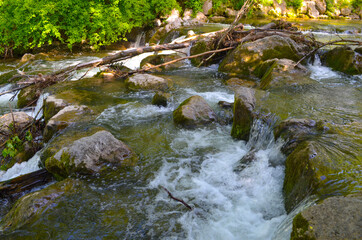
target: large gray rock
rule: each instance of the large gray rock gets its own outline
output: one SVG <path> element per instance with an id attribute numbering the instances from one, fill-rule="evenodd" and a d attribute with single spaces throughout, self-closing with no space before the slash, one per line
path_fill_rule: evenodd
<path id="1" fill-rule="evenodd" d="M 71 143 L 68 147 L 64 147 L 57 152 L 54 156 L 47 159 L 45 163 L 47 170 L 57 177 L 65 177 L 76 174 L 95 174 L 99 173 L 101 174 L 109 171 L 113 171 L 122 166 L 132 166 L 137 161 L 137 157 L 133 151 L 125 144 L 121 141 L 117 139 L 110 133 L 106 131 L 100 131 L 88 137 L 84 137 Z"/>
<path id="2" fill-rule="evenodd" d="M 319 11 L 320 14 L 324 14 L 326 12 L 327 6 L 325 0 L 314 0 L 315 4 L 315 8 Z"/>
<path id="3" fill-rule="evenodd" d="M 310 207 L 304 210 L 293 219 L 293 229 L 291 235 L 291 240 L 302 239 L 311 239 L 320 240 L 331 239 L 335 240 L 354 239 L 362 239 L 362 195 L 358 196 L 351 196 L 345 197 L 341 196 L 337 197 L 331 197 L 325 200 L 321 203 Z"/>
<path id="4" fill-rule="evenodd" d="M 308 1 L 306 2 L 307 8 L 307 13 L 309 17 L 316 19 L 320 16 L 319 12 L 316 7 L 316 2 L 312 1 Z"/>
<path id="5" fill-rule="evenodd" d="M 127 87 L 131 90 L 168 90 L 170 87 L 170 83 L 167 79 L 148 74 L 135 74 L 127 79 L 125 82 Z"/>
<path id="6" fill-rule="evenodd" d="M 199 126 L 205 125 L 210 123 L 216 121 L 216 115 L 213 110 L 203 98 L 199 96 L 193 96 L 183 101 L 180 105 L 173 113 L 173 118 L 175 123 L 182 126 L 186 128 L 193 128 Z"/>
<path id="7" fill-rule="evenodd" d="M 256 69 L 265 61 L 276 58 L 281 58 L 290 59 L 295 61 L 299 60 L 304 49 L 296 44 L 292 39 L 275 35 L 273 36 L 267 37 L 251 42 L 240 45 L 226 56 L 219 66 L 219 71 L 226 72 L 237 75 L 248 75 L 253 74 Z"/>
<path id="8" fill-rule="evenodd" d="M 43 189 L 26 195 L 19 199 L 12 208 L 8 214 L 4 216 L 0 223 L 0 231 L 13 231 L 17 229 L 26 224 L 28 224 L 35 220 L 40 218 L 45 212 L 50 211 L 55 207 L 56 207 L 60 200 L 63 196 L 77 193 L 81 187 L 85 187 L 84 186 L 81 181 L 72 179 L 68 179 L 54 184 Z"/>
<path id="9" fill-rule="evenodd" d="M 351 14 L 352 13 L 352 9 L 348 7 L 343 8 L 341 9 L 341 13 L 343 16 L 347 16 Z"/>
<path id="10" fill-rule="evenodd" d="M 212 0 L 206 0 L 203 5 L 203 14 L 205 14 L 207 16 L 211 14 L 212 7 L 213 5 Z"/>
<path id="11" fill-rule="evenodd" d="M 234 113 L 233 124 L 231 134 L 232 137 L 242 140 L 249 140 L 250 131 L 255 117 L 255 113 L 254 112 L 256 100 L 255 97 L 255 92 L 252 88 L 241 87 L 236 90 L 235 94 L 234 109 L 233 115 Z"/>

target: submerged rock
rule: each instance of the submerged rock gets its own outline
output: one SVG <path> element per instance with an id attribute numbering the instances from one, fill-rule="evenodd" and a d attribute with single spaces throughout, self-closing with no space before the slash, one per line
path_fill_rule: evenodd
<path id="1" fill-rule="evenodd" d="M 334 70 L 353 75 L 360 74 L 362 73 L 362 55 L 354 51 L 349 47 L 337 47 L 333 49 L 332 49 L 322 56 L 322 60 L 327 66 L 332 68 Z"/>
<path id="2" fill-rule="evenodd" d="M 285 176 L 283 190 L 285 198 L 285 207 L 288 213 L 300 202 L 306 197 L 310 195 L 315 195 L 320 198 L 325 198 L 326 196 L 341 195 L 345 195 L 359 191 L 359 187 L 361 183 L 360 166 L 360 157 L 362 154 L 362 148 L 360 140 L 361 126 L 358 122 L 344 126 L 337 126 L 329 125 L 324 134 L 315 136 L 314 138 L 301 142 L 293 152 L 287 157 L 285 167 Z"/>
<path id="3" fill-rule="evenodd" d="M 13 231 L 19 228 L 24 225 L 32 223 L 38 219 L 46 212 L 57 206 L 63 196 L 68 195 L 75 194 L 83 185 L 81 181 L 72 179 L 68 179 L 54 184 L 43 189 L 26 195 L 19 199 L 15 204 L 10 211 L 0 222 L 0 231 Z"/>
<path id="4" fill-rule="evenodd" d="M 99 173 L 102 174 L 110 171 L 114 171 L 121 167 L 132 166 L 138 158 L 132 150 L 125 144 L 121 141 L 117 139 L 110 133 L 106 131 L 100 131 L 90 136 L 82 138 L 73 142 L 69 146 L 61 148 L 53 157 L 48 158 L 45 162 L 46 169 L 57 177 L 65 177 L 76 174 L 82 174 L 86 175 Z"/>
<path id="5" fill-rule="evenodd" d="M 216 115 L 213 110 L 208 104 L 205 99 L 199 96 L 193 96 L 183 101 L 180 105 L 173 113 L 173 118 L 175 123 L 184 127 L 188 128 L 192 128 L 203 125 L 211 123 L 216 121 Z"/>
<path id="6" fill-rule="evenodd" d="M 154 105 L 166 107 L 169 99 L 170 99 L 171 95 L 171 94 L 158 91 L 154 96 L 152 99 L 152 104 Z"/>
<path id="7" fill-rule="evenodd" d="M 170 83 L 167 79 L 148 74 L 135 74 L 127 79 L 125 82 L 127 87 L 131 90 L 168 90 L 170 87 Z"/>
<path id="8" fill-rule="evenodd" d="M 235 95 L 234 110 L 233 115 L 234 113 L 233 124 L 231 134 L 232 137 L 242 140 L 248 140 L 250 132 L 253 122 L 255 115 L 254 110 L 256 101 L 255 96 L 255 92 L 252 88 L 241 87 L 236 90 Z"/>
<path id="9" fill-rule="evenodd" d="M 322 123 L 317 124 L 317 122 L 313 120 L 305 119 L 289 119 L 281 122 L 274 130 L 274 135 L 276 139 L 280 137 L 286 140 L 281 150 L 284 154 L 289 155 L 302 141 L 306 140 L 319 133 L 323 128 Z"/>
<path id="10" fill-rule="evenodd" d="M 299 60 L 304 49 L 295 42 L 290 38 L 275 35 L 260 39 L 255 41 L 242 44 L 228 54 L 220 64 L 219 71 L 225 72 L 238 75 L 246 75 L 255 74 L 254 72 L 260 64 L 261 64 L 265 61 L 276 58 L 283 58 L 292 60 L 296 61 Z"/>
<path id="11" fill-rule="evenodd" d="M 357 196 L 339 197 L 332 197 L 325 200 L 321 203 L 310 207 L 304 210 L 293 219 L 293 229 L 291 235 L 291 240 L 302 239 L 316 239 L 314 240 L 331 239 L 339 240 L 348 239 L 361 239 L 362 235 L 362 221 L 361 217 L 362 201 L 362 195 Z"/>

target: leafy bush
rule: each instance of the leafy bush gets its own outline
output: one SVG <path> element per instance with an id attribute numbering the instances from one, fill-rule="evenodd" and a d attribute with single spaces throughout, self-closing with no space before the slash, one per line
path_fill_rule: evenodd
<path id="1" fill-rule="evenodd" d="M 288 7 L 292 7 L 296 10 L 300 9 L 302 6 L 303 0 L 287 0 L 286 3 Z"/>
<path id="2" fill-rule="evenodd" d="M 78 0 L 0 0 L 0 54 L 3 54 L 6 49 L 12 49 L 22 51 L 46 45 L 52 45 L 56 41 L 66 44 L 71 48 L 74 44 L 86 42 L 91 45 L 96 49 L 103 45 L 106 45 L 124 38 L 126 33 L 130 31 L 133 27 L 139 27 L 149 23 L 158 16 L 166 14 L 173 8 L 178 6 L 176 0 Z"/>

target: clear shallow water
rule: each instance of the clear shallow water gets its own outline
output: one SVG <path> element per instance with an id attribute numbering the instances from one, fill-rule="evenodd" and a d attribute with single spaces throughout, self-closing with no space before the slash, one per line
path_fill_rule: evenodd
<path id="1" fill-rule="evenodd" d="M 279 150 L 281 143 L 274 143 L 270 126 L 255 123 L 251 141 L 247 144 L 242 141 L 233 140 L 230 136 L 230 126 L 214 125 L 194 130 L 183 130 L 173 125 L 171 112 L 184 100 L 193 95 L 201 95 L 218 112 L 217 101 L 233 101 L 235 95 L 225 87 L 222 74 L 217 72 L 217 65 L 206 68 L 193 68 L 186 63 L 184 67 L 173 71 L 164 72 L 160 75 L 171 79 L 174 85 L 171 101 L 167 107 L 156 107 L 150 104 L 153 96 L 151 92 L 130 93 L 121 88 L 120 82 L 118 91 L 115 83 L 102 83 L 103 94 L 127 100 L 127 103 L 117 104 L 109 102 L 94 121 L 90 122 L 89 126 L 102 126 L 129 145 L 139 155 L 140 160 L 134 169 L 126 170 L 119 175 L 104 179 L 83 179 L 85 185 L 78 193 L 63 198 L 39 218 L 15 232 L 0 236 L 6 239 L 22 239 L 33 236 L 45 239 L 50 237 L 56 239 L 289 239 L 291 217 L 285 214 L 282 192 L 284 173 L 284 159 Z M 273 112 L 282 119 L 289 117 L 324 119 L 337 123 L 346 123 L 360 119 L 361 101 L 360 86 L 360 77 L 349 77 L 332 71 L 316 62 L 308 67 L 312 70 L 311 78 L 317 81 L 312 85 L 273 90 L 262 95 L 263 102 L 260 108 L 264 113 Z M 161 186 L 166 187 L 175 197 L 183 199 L 195 209 L 191 212 L 183 205 L 169 198 Z M 243 156 L 254 150 L 256 159 L 248 164 L 240 162 Z"/>

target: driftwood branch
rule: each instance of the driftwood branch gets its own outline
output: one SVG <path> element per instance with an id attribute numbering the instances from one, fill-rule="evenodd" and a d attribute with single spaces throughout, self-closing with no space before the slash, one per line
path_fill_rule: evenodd
<path id="1" fill-rule="evenodd" d="M 160 187 L 165 190 L 170 198 L 181 203 L 190 210 L 193 210 L 192 207 L 185 202 L 181 199 L 174 197 L 169 191 L 169 190 L 162 186 Z"/>

